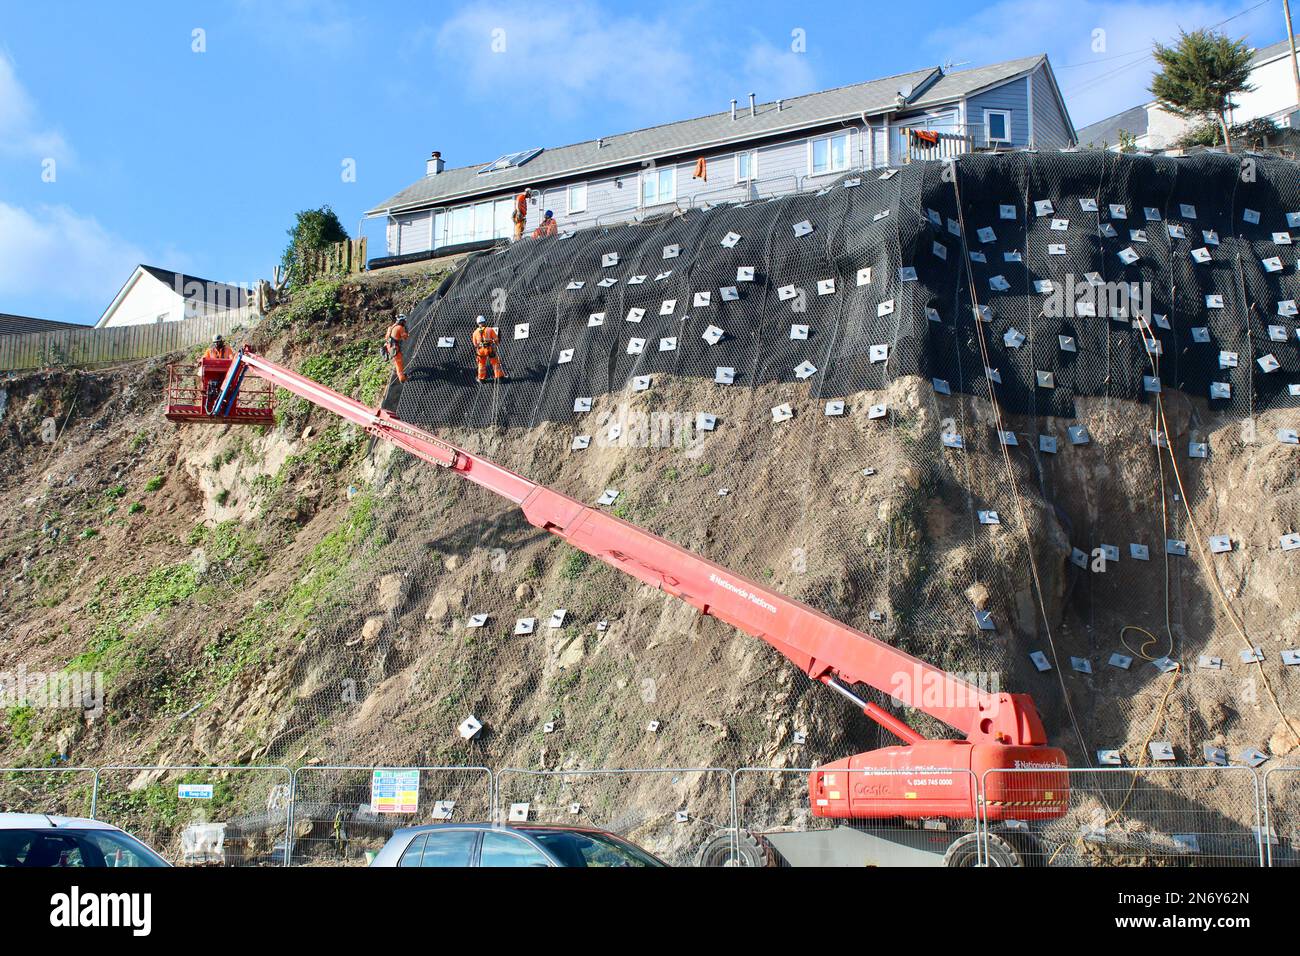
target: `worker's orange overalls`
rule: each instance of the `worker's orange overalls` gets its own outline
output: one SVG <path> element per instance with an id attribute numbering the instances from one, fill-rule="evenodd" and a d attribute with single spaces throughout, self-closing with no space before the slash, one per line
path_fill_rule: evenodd
<path id="1" fill-rule="evenodd" d="M 405 381 L 403 350 L 402 343 L 410 337 L 404 325 L 396 323 L 389 328 L 387 335 L 387 347 L 391 358 L 394 363 L 399 383 Z"/>
<path id="2" fill-rule="evenodd" d="M 514 226 L 514 239 L 518 240 L 522 239 L 524 232 L 527 219 L 527 212 L 528 196 L 527 192 L 522 192 L 516 196 L 516 207 L 512 215 Z"/>
<path id="3" fill-rule="evenodd" d="M 476 349 L 477 371 L 478 381 L 484 381 L 486 377 L 486 369 L 489 362 L 492 366 L 495 379 L 502 379 L 504 375 L 497 353 L 496 348 L 500 341 L 498 329 L 488 326 L 479 327 L 473 334 L 472 341 Z"/>
<path id="4" fill-rule="evenodd" d="M 555 218 L 545 219 L 534 231 L 532 235 L 534 239 L 537 239 L 556 236 L 558 229 Z"/>
<path id="5" fill-rule="evenodd" d="M 202 392 L 205 396 L 205 409 L 210 413 L 218 396 L 222 380 L 222 376 L 218 374 L 205 375 L 201 367 L 199 376 Z M 229 345 L 224 345 L 220 348 L 210 345 L 202 356 L 200 360 L 233 360 L 235 354 Z M 202 387 L 205 382 L 207 387 Z"/>

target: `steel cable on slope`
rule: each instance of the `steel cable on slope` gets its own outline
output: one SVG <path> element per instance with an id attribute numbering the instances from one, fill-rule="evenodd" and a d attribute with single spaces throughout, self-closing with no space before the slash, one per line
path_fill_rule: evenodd
<path id="1" fill-rule="evenodd" d="M 1163 392 L 1156 394 L 1156 454 L 1160 457 L 1159 435 L 1164 435 L 1171 466 L 1188 521 L 1191 526 L 1198 553 L 1214 592 L 1230 622 L 1248 649 L 1254 649 L 1243 622 L 1239 622 L 1218 579 L 1218 575 L 1206 557 L 1200 528 L 1193 514 L 1177 461 L 1169 442 L 1169 427 L 1163 401 Z M 1256 665 L 1265 688 L 1284 725 L 1294 736 L 1297 731 L 1283 709 L 1260 660 L 1255 660 Z M 1247 334 L 1250 334 L 1248 294 L 1246 290 L 1240 252 L 1234 240 L 1234 277 L 1238 281 L 1241 293 L 1248 310 Z M 1159 378 L 1158 357 L 1151 348 L 1145 348 L 1147 358 L 1153 377 Z M 1144 336 L 1148 341 L 1157 341 L 1147 316 L 1139 316 Z M 1235 215 L 1237 189 L 1241 180 L 1240 176 L 1235 177 L 1231 206 Z M 1251 402 L 1250 415 L 1253 423 L 1254 391 L 1253 386 L 1247 399 Z M 1171 304 L 1178 290 L 1171 284 Z M 1172 630 L 1168 620 L 1168 600 L 1166 604 L 1167 625 L 1170 629 L 1172 645 Z M 1169 558 L 1166 547 L 1166 567 Z M 1162 513 L 1165 504 L 1162 494 Z M 1161 470 L 1163 488 L 1163 466 Z"/>
<path id="2" fill-rule="evenodd" d="M 1042 583 L 1035 558 L 1023 499 L 1006 444 L 1002 440 L 1002 434 L 1005 430 L 1002 411 L 992 381 L 986 373 L 986 382 L 998 437 L 998 441 L 1007 475 L 1014 496 L 1035 589 L 1035 594 L 1044 625 L 1064 703 L 1084 759 L 1091 763 L 1088 746 L 1065 684 L 1044 598 Z M 963 268 L 966 273 L 973 317 L 983 363 L 986 369 L 992 368 L 973 273 L 970 267 L 968 237 L 960 188 L 957 161 L 951 161 L 948 167 L 951 173 L 963 258 Z"/>

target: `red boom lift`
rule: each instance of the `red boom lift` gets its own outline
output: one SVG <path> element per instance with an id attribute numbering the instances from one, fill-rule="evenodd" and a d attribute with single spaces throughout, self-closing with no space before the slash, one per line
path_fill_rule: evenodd
<path id="1" fill-rule="evenodd" d="M 819 767 L 808 776 L 812 815 L 842 820 L 946 820 L 1029 821 L 1062 817 L 1069 803 L 1065 752 L 1048 744 L 1042 722 L 1029 695 L 986 692 L 899 649 L 644 530 L 451 445 L 382 409 L 371 409 L 245 348 L 227 366 L 215 400 L 203 405 L 169 403 L 167 417 L 174 420 L 242 423 L 265 420 L 267 397 L 260 391 L 249 408 L 239 387 L 246 371 L 307 400 L 424 460 L 447 469 L 520 506 L 528 521 L 580 550 L 771 645 L 809 676 L 835 691 L 905 743 L 860 754 Z M 978 858 L 974 833 L 951 842 L 939 833 L 850 850 L 873 861 L 924 863 L 947 856 L 949 865 L 972 865 Z M 963 739 L 926 739 L 897 717 L 851 690 L 859 682 L 883 691 L 905 705 L 932 715 L 964 735 Z M 1002 837 L 990 836 L 983 860 L 1017 866 L 1029 848 L 1021 830 L 1009 827 Z M 787 857 L 828 861 L 836 852 L 820 845 L 810 850 L 780 846 Z M 988 770 L 1031 770 L 1030 774 L 984 774 Z M 858 832 L 855 838 L 879 844 L 879 838 Z"/>

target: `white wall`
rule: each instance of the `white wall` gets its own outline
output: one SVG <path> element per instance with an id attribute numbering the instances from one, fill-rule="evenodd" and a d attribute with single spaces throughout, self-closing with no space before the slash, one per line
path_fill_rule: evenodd
<path id="1" fill-rule="evenodd" d="M 1139 146 L 1152 149 L 1164 149 L 1173 148 L 1174 144 L 1195 123 L 1185 118 L 1169 113 L 1153 103 L 1147 107 L 1148 121 L 1147 135 L 1137 141 Z"/>
<path id="2" fill-rule="evenodd" d="M 117 308 L 104 324 L 104 327 L 145 324 L 152 324 L 159 321 L 178 321 L 185 318 L 183 298 L 174 289 L 142 271 L 119 303 Z"/>
<path id="3" fill-rule="evenodd" d="M 1263 64 L 1251 72 L 1251 83 L 1257 88 L 1253 92 L 1241 94 L 1236 98 L 1238 105 L 1233 114 L 1233 122 L 1238 124 L 1261 117 L 1270 115 L 1297 105 L 1296 92 L 1290 57 L 1284 56 L 1276 60 Z"/>

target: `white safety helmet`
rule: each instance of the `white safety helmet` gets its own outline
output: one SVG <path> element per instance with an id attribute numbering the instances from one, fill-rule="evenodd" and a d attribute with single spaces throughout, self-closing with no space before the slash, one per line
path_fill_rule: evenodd
<path id="1" fill-rule="evenodd" d="M 479 315 L 476 319 L 476 325 L 482 326 L 486 324 L 486 320 L 483 315 Z"/>

